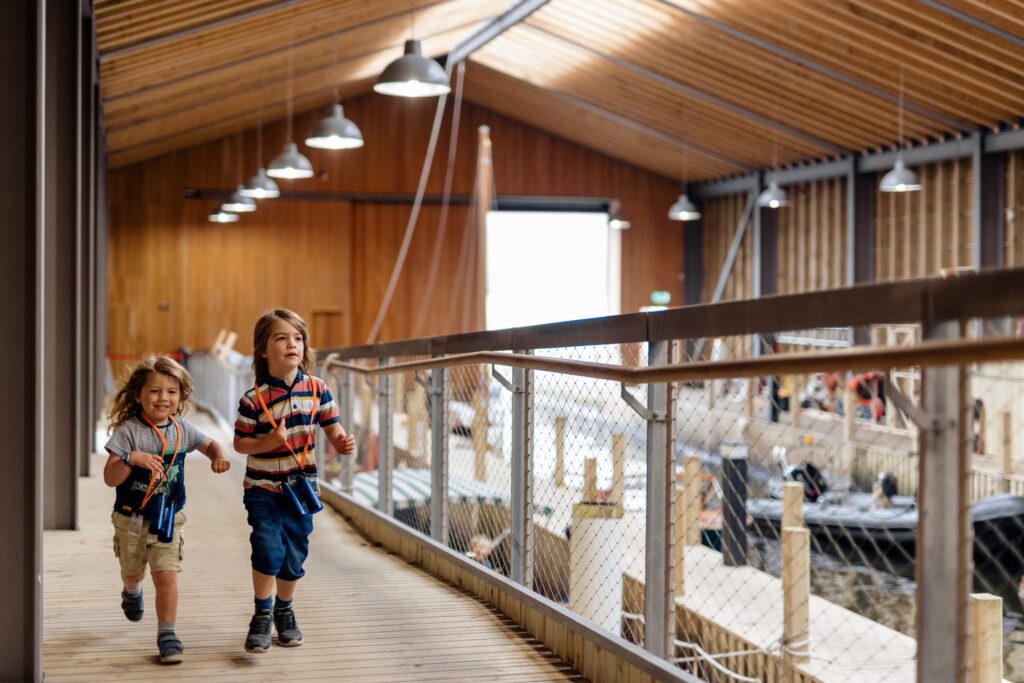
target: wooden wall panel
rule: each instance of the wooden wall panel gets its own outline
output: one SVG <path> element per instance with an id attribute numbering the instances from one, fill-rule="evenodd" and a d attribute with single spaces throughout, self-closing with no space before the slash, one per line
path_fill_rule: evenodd
<path id="1" fill-rule="evenodd" d="M 778 261 L 778 294 L 785 294 L 842 287 L 845 281 L 845 178 L 826 180 L 787 187 L 792 204 L 779 210 Z"/>
<path id="2" fill-rule="evenodd" d="M 938 275 L 942 269 L 971 266 L 972 260 L 971 229 L 971 159 L 966 158 L 915 167 L 923 186 L 922 191 L 909 193 L 877 193 L 876 201 L 876 280 L 886 281 Z"/>
<path id="3" fill-rule="evenodd" d="M 703 295 L 704 301 L 710 301 L 713 294 L 748 199 L 745 194 L 709 200 L 705 202 L 703 213 L 705 223 L 704 232 L 704 272 Z M 721 301 L 727 301 L 751 298 L 753 294 L 753 247 L 752 224 L 748 226 L 722 294 Z"/>
<path id="4" fill-rule="evenodd" d="M 1005 258 L 1007 266 L 1019 266 L 1024 265 L 1024 150 L 1018 150 L 1007 154 L 1006 165 L 1006 176 L 1005 189 L 1007 210 L 1005 228 Z"/>
<path id="5" fill-rule="evenodd" d="M 317 310 L 340 311 L 346 343 L 363 343 L 374 319 L 403 236 L 411 206 L 323 201 L 262 200 L 258 211 L 235 224 L 215 225 L 205 219 L 217 202 L 184 199 L 184 188 L 231 188 L 255 169 L 256 131 L 247 131 L 110 172 L 110 293 L 109 352 L 122 353 L 172 350 L 182 345 L 206 347 L 222 326 L 239 331 L 238 349 L 248 353 L 252 323 L 261 311 L 273 306 L 289 306 L 308 318 Z M 651 290 L 670 290 L 674 302 L 682 302 L 682 227 L 665 216 L 678 194 L 677 183 L 466 102 L 463 106 L 453 193 L 470 195 L 475 174 L 477 127 L 487 124 L 491 128 L 497 194 L 618 197 L 632 228 L 622 234 L 622 310 L 629 313 L 648 303 Z M 319 173 L 312 179 L 281 183 L 287 190 L 413 193 L 416 187 L 437 101 L 410 101 L 370 94 L 345 101 L 345 113 L 361 127 L 367 144 L 361 149 L 334 153 L 301 147 Z M 425 206 L 389 313 L 378 340 L 475 330 L 480 322 L 471 319 L 464 326 L 457 280 L 467 207 L 451 207 L 435 293 L 430 302 L 423 300 L 440 214 L 440 206 Z M 449 106 L 427 191 L 439 195 L 443 188 L 450 114 Z M 265 165 L 280 150 L 285 134 L 283 122 L 275 122 L 263 130 L 262 158 Z M 300 141 L 324 112 L 319 110 L 296 116 L 294 137 Z M 543 277 L 523 264 L 524 276 Z M 414 326 L 422 311 L 423 328 Z"/>

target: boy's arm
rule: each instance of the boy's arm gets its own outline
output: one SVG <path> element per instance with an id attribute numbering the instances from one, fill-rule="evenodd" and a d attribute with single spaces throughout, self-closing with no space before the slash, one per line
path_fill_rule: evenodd
<path id="1" fill-rule="evenodd" d="M 230 470 L 230 462 L 226 458 L 223 449 L 219 443 L 207 437 L 196 449 L 210 459 L 211 463 L 211 469 L 216 473 L 222 473 Z"/>
<path id="2" fill-rule="evenodd" d="M 115 487 L 123 483 L 129 476 L 132 465 L 142 467 L 161 474 L 163 470 L 163 462 L 161 458 L 152 454 L 139 451 L 131 451 L 128 456 L 128 463 L 127 465 L 119 454 L 110 454 L 103 470 L 104 483 L 109 486 Z"/>
<path id="3" fill-rule="evenodd" d="M 354 452 L 356 443 L 355 437 L 346 433 L 346 432 L 339 422 L 335 422 L 324 427 L 323 428 L 325 435 L 332 446 L 339 454 L 350 454 Z"/>
<path id="4" fill-rule="evenodd" d="M 275 430 L 262 437 L 243 437 L 236 434 L 233 440 L 233 447 L 239 453 L 245 455 L 260 454 L 278 449 L 286 443 L 287 439 L 284 422 L 281 420 Z"/>

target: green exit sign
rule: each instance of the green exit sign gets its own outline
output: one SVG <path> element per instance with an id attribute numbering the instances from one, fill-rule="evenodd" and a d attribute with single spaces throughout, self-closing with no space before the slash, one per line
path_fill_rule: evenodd
<path id="1" fill-rule="evenodd" d="M 661 290 L 655 290 L 651 292 L 650 300 L 653 305 L 668 305 L 671 300 L 671 295 L 669 291 Z"/>

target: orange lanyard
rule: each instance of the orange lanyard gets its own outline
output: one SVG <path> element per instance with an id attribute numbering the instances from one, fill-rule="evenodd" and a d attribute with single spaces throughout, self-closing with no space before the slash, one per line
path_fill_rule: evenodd
<path id="1" fill-rule="evenodd" d="M 318 409 L 319 397 L 317 391 L 317 386 L 315 381 L 310 375 L 309 377 L 312 387 L 314 402 L 310 415 L 310 423 L 303 446 L 301 462 L 286 437 L 285 444 L 300 470 L 304 470 L 309 447 L 315 427 L 315 416 Z M 275 431 L 278 427 L 267 405 L 263 398 L 258 385 L 254 385 L 254 389 L 257 400 L 272 427 Z"/>
<path id="2" fill-rule="evenodd" d="M 161 443 L 161 459 L 166 455 L 167 442 L 161 430 L 142 412 L 141 417 L 153 430 Z M 178 455 L 181 441 L 181 427 L 172 415 L 169 419 L 174 424 L 176 431 L 176 440 L 171 462 L 168 466 L 165 471 L 169 471 L 173 465 Z M 159 477 L 156 471 L 153 471 L 141 504 L 140 509 L 144 508 L 155 491 L 154 486 Z"/>

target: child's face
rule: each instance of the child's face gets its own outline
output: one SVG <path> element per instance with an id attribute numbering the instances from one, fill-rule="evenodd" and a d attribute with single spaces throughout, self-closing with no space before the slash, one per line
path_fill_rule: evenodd
<path id="1" fill-rule="evenodd" d="M 267 360 L 270 373 L 276 377 L 282 377 L 290 373 L 298 368 L 304 356 L 305 351 L 302 333 L 289 323 L 282 320 L 275 320 L 272 326 L 264 356 Z"/>
<path id="2" fill-rule="evenodd" d="M 149 373 L 148 377 L 139 394 L 136 398 L 141 405 L 144 413 L 153 422 L 159 424 L 165 423 L 169 417 L 177 412 L 180 400 L 180 385 L 176 378 L 155 371 Z"/>

